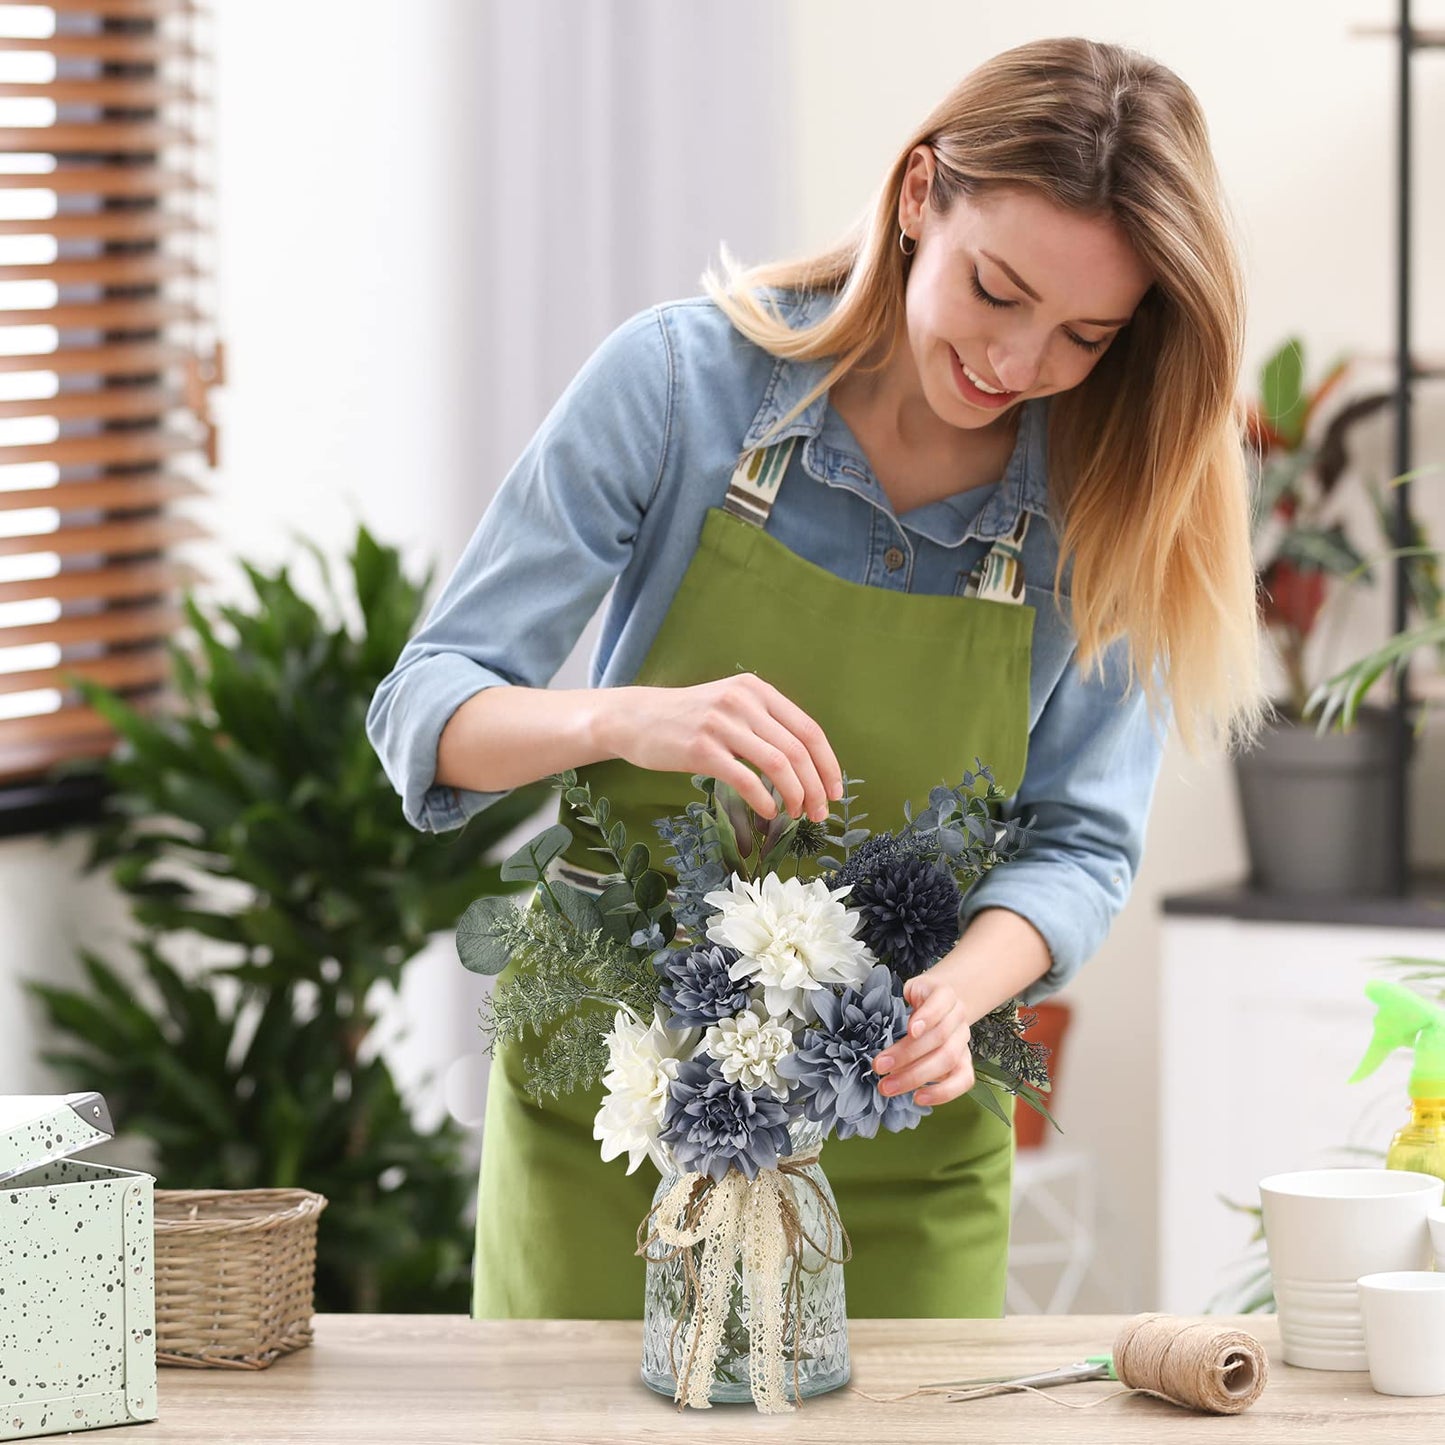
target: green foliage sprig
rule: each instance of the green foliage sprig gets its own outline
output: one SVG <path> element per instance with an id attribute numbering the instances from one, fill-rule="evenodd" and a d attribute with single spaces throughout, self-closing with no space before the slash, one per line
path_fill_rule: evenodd
<path id="1" fill-rule="evenodd" d="M 525 986 L 499 985 L 484 1011 L 483 1031 L 490 1053 L 500 1044 L 521 1041 L 528 1032 L 538 1033 L 560 1019 L 560 1025 L 547 1041 L 540 1056 L 523 1060 L 533 1091 L 556 1096 L 598 1083 L 607 1061 L 606 1037 L 618 1007 L 643 1026 L 650 1025 L 663 982 L 661 976 L 627 947 L 603 932 L 580 929 L 561 912 L 539 907 L 526 910 L 508 908 L 495 922 L 495 941 L 526 973 Z M 603 1009 L 582 1009 L 587 1002 L 603 1005 Z"/>

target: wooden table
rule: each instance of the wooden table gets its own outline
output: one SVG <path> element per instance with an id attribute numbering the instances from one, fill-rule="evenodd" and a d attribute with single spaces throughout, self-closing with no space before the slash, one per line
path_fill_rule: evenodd
<path id="1" fill-rule="evenodd" d="M 1364 1373 L 1317 1372 L 1283 1366 L 1273 1317 L 1214 1320 L 1245 1329 L 1269 1348 L 1270 1385 L 1252 1409 L 1236 1417 L 1198 1415 L 1147 1396 L 1128 1396 L 1084 1410 L 1063 1409 L 1054 1399 L 1084 1404 L 1121 1388 L 1109 1381 L 1055 1387 L 1048 1398 L 1022 1394 L 956 1403 L 934 1393 L 890 1404 L 872 1403 L 857 1392 L 893 1398 L 925 1383 L 1051 1367 L 1108 1350 L 1123 1319 L 1103 1316 L 1019 1316 L 997 1321 L 851 1320 L 852 1382 L 788 1415 L 762 1416 L 749 1404 L 683 1412 L 640 1382 L 641 1321 L 473 1321 L 457 1316 L 321 1316 L 316 1317 L 316 1343 L 260 1372 L 162 1368 L 159 1421 L 134 1428 L 137 1441 L 214 1445 L 288 1445 L 292 1442 L 404 1445 L 525 1445 L 546 1440 L 578 1445 L 702 1438 L 769 1437 L 811 1442 L 966 1442 L 971 1445 L 1053 1441 L 1167 1444 L 1179 1442 L 1399 1442 L 1445 1440 L 1445 1397 L 1406 1399 L 1375 1394 Z"/>

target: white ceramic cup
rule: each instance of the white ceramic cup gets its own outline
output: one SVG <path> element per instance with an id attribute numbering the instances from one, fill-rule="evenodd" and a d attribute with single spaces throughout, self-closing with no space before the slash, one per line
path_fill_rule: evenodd
<path id="1" fill-rule="evenodd" d="M 1411 1397 L 1445 1395 L 1445 1273 L 1426 1271 L 1403 1271 L 1368 1274 L 1358 1280 L 1371 1384 L 1378 1393 Z"/>
<path id="2" fill-rule="evenodd" d="M 1435 1267 L 1437 1271 L 1445 1272 L 1445 1206 L 1429 1211 L 1428 1222 L 1435 1258 Z"/>
<path id="3" fill-rule="evenodd" d="M 1259 1182 L 1263 1219 L 1285 1363 L 1311 1369 L 1364 1371 L 1368 1366 L 1357 1282 L 1365 1274 L 1428 1269 L 1431 1251 L 1427 1214 L 1441 1203 L 1445 1182 L 1433 1176 L 1400 1170 L 1360 1168 L 1311 1170 L 1270 1176 Z"/>

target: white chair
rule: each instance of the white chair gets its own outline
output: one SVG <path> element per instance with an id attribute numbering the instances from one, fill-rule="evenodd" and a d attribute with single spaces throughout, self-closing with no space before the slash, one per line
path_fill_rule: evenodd
<path id="1" fill-rule="evenodd" d="M 1053 1143 L 1016 1152 L 1011 1209 L 1011 1240 L 1006 1291 L 1006 1311 L 1011 1314 L 1038 1313 L 1069 1314 L 1096 1253 L 1097 1179 L 1093 1155 L 1077 1148 Z M 1049 1290 L 1046 1302 L 1038 1302 L 1044 1288 Z"/>

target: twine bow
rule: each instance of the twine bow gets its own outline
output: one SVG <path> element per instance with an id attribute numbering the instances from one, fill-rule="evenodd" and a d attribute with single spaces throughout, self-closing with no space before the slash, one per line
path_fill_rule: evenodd
<path id="1" fill-rule="evenodd" d="M 678 1384 L 674 1398 L 679 1407 L 710 1408 L 711 1386 L 731 1299 L 735 1263 L 740 1254 L 749 1295 L 749 1373 L 753 1400 L 761 1413 L 785 1413 L 796 1408 L 785 1393 L 783 1342 L 786 1320 L 793 1324 L 793 1393 L 798 1402 L 798 1351 L 803 1328 L 801 1276 L 851 1259 L 851 1245 L 835 1206 L 806 1168 L 820 1157 L 818 1152 L 786 1158 L 775 1168 L 763 1168 L 753 1180 L 732 1169 L 719 1181 L 699 1172 L 683 1172 L 639 1226 L 637 1255 L 645 1255 L 656 1241 L 674 1247 L 655 1259 L 661 1263 L 682 1255 L 686 1284 L 668 1347 Z M 826 1247 L 818 1245 L 803 1228 L 792 1181 L 800 1178 L 817 1192 L 827 1230 Z M 692 1322 L 683 1369 L 676 1370 L 676 1335 L 691 1312 Z M 822 1257 L 814 1268 L 802 1263 L 805 1242 Z M 701 1264 L 694 1263 L 693 1245 L 703 1243 Z M 844 1253 L 833 1254 L 835 1225 Z"/>

